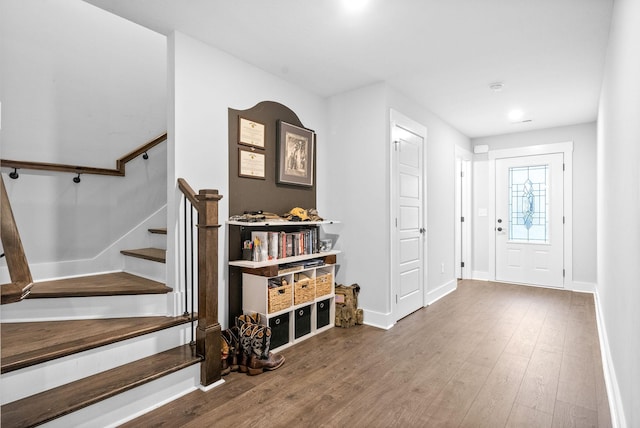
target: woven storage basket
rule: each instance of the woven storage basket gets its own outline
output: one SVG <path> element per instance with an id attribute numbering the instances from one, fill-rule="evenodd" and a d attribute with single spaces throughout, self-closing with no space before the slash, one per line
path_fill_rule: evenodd
<path id="1" fill-rule="evenodd" d="M 279 287 L 269 288 L 268 291 L 268 312 L 272 313 L 280 311 L 290 307 L 292 304 L 292 300 L 291 285 L 287 284 Z"/>
<path id="2" fill-rule="evenodd" d="M 317 276 L 315 280 L 316 296 L 321 296 L 331 294 L 332 290 L 333 280 L 333 276 L 330 272 L 326 274 Z"/>
<path id="3" fill-rule="evenodd" d="M 294 282 L 294 304 L 296 305 L 314 300 L 316 291 L 315 286 L 315 280 L 312 278 L 304 277 L 300 277 L 300 279 Z"/>

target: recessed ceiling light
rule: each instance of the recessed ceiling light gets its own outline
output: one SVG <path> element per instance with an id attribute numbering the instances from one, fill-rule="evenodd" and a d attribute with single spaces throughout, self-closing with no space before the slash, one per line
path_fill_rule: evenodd
<path id="1" fill-rule="evenodd" d="M 513 109 L 515 110 L 511 110 L 508 114 L 508 117 L 511 122 L 521 122 L 524 116 L 524 112 L 522 110 L 518 109 Z"/>
<path id="2" fill-rule="evenodd" d="M 489 86 L 490 89 L 495 92 L 499 92 L 504 88 L 504 84 L 501 82 L 493 82 L 495 83 L 491 83 Z"/>
<path id="3" fill-rule="evenodd" d="M 353 13 L 358 12 L 362 10 L 366 7 L 369 2 L 369 0 L 342 0 L 343 5 L 345 9 L 346 10 Z"/>

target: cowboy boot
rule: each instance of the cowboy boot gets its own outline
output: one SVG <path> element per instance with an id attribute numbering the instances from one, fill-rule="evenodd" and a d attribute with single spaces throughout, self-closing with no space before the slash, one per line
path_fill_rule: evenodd
<path id="1" fill-rule="evenodd" d="M 231 370 L 228 364 L 228 361 L 230 353 L 230 348 L 227 340 L 225 336 L 225 331 L 222 332 L 221 339 L 222 337 L 221 344 L 221 375 L 224 376 L 229 374 Z"/>
<path id="2" fill-rule="evenodd" d="M 223 358 L 223 368 L 224 370 L 225 361 L 230 371 L 238 371 L 238 359 L 239 343 L 238 330 L 236 326 L 222 331 L 223 345 L 223 350 L 226 345 L 227 350 L 228 349 L 226 362 Z"/>
<path id="3" fill-rule="evenodd" d="M 274 370 L 278 368 L 284 363 L 285 359 L 281 354 L 274 354 L 269 352 L 270 344 L 271 331 L 270 327 L 261 325 L 253 330 L 251 336 L 251 350 L 248 362 L 247 370 L 249 375 L 257 375 L 261 373 L 265 370 Z"/>
<path id="4" fill-rule="evenodd" d="M 243 373 L 247 373 L 247 366 L 251 350 L 251 337 L 253 330 L 258 326 L 255 324 L 245 323 L 240 326 L 239 332 L 239 339 L 240 357 L 238 361 L 238 370 Z"/>

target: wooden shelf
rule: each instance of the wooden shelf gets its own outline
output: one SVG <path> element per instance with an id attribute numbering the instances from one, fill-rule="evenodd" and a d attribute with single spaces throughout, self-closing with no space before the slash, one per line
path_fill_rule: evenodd
<path id="1" fill-rule="evenodd" d="M 339 224 L 339 221 L 326 220 L 320 221 L 302 221 L 298 222 L 296 221 L 280 220 L 275 219 L 259 222 L 231 221 L 227 221 L 228 225 L 240 226 L 249 227 L 258 227 L 295 226 L 301 226 L 322 225 Z"/>
<path id="2" fill-rule="evenodd" d="M 257 262 L 245 260 L 241 260 L 229 261 L 229 265 L 239 267 L 253 269 L 257 269 L 271 266 L 275 266 L 288 263 L 326 257 L 329 256 L 334 256 L 340 253 L 339 249 L 330 251 L 296 256 Z"/>

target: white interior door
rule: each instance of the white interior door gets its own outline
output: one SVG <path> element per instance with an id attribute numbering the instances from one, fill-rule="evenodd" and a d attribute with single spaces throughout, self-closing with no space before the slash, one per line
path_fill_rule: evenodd
<path id="1" fill-rule="evenodd" d="M 496 159 L 495 174 L 496 215 L 495 222 L 496 244 L 495 249 L 496 281 L 541 285 L 545 286 L 564 287 L 564 261 L 563 200 L 564 196 L 563 163 L 563 153 Z"/>
<path id="2" fill-rule="evenodd" d="M 395 233 L 392 234 L 394 241 L 393 250 L 395 254 L 394 260 L 395 286 L 396 320 L 401 318 L 424 306 L 424 238 L 425 234 L 424 223 L 423 192 L 424 180 L 423 137 L 396 123 L 393 130 L 393 184 L 394 196 L 393 200 L 395 216 L 394 223 Z"/>

